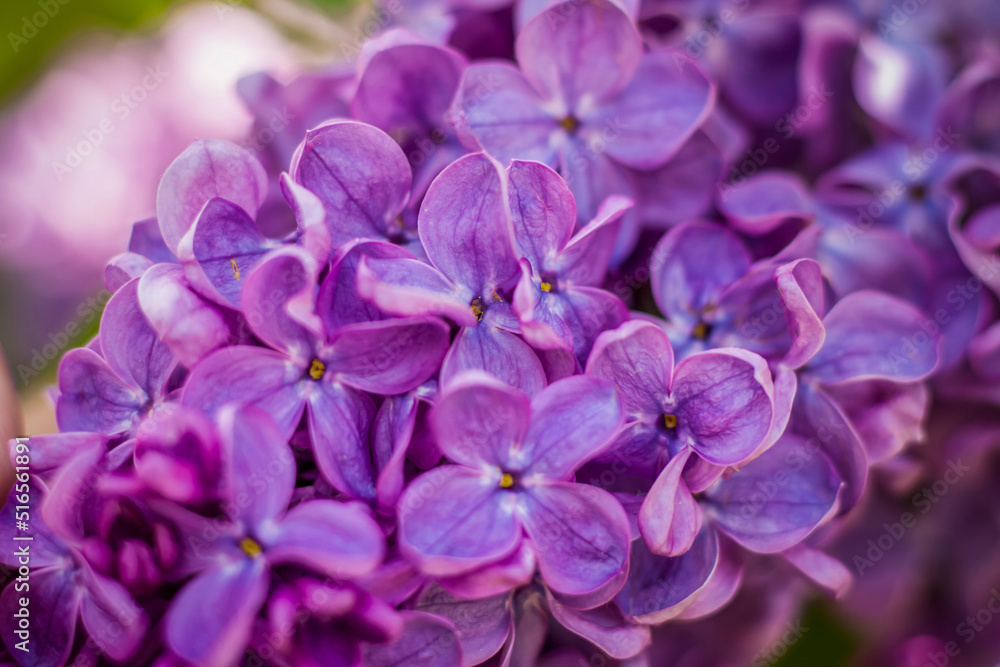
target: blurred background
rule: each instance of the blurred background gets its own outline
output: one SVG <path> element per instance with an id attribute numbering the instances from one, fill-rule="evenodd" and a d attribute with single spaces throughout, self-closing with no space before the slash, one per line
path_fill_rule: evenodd
<path id="1" fill-rule="evenodd" d="M 208 137 L 244 141 L 254 121 L 237 92 L 238 79 L 265 69 L 279 82 L 288 82 L 300 74 L 329 69 L 344 59 L 345 46 L 357 43 L 371 9 L 357 0 L 278 0 L 191 2 L 164 0 L 3 0 L 0 6 L 0 207 L 0 339 L 25 409 L 25 433 L 40 434 L 57 430 L 45 389 L 54 382 L 59 358 L 66 350 L 85 343 L 96 333 L 104 302 L 103 271 L 107 260 L 125 249 L 132 223 L 152 216 L 159 174 L 194 139 Z M 934 512 L 937 520 L 905 535 L 906 545 L 885 553 L 886 562 L 842 605 L 811 593 L 788 595 L 788 610 L 775 612 L 785 599 L 749 585 L 719 624 L 706 624 L 701 641 L 722 642 L 753 636 L 757 644 L 747 664 L 831 666 L 860 664 L 858 656 L 870 651 L 893 603 L 892 618 L 906 619 L 907 595 L 898 588 L 921 578 L 921 559 L 951 539 L 948 530 L 974 530 L 963 513 L 977 487 L 968 483 L 969 492 L 951 493 Z M 866 553 L 868 537 L 881 538 L 886 522 L 899 517 L 898 506 L 875 499 L 854 513 L 854 530 L 838 554 L 850 566 L 851 554 Z M 891 631 L 910 638 L 900 649 L 905 655 L 891 663 L 924 667 L 924 657 L 941 653 L 939 642 L 923 635 L 919 622 Z M 734 637 L 718 637 L 718 627 L 733 627 Z M 699 636 L 699 627 L 691 627 L 680 642 Z"/>

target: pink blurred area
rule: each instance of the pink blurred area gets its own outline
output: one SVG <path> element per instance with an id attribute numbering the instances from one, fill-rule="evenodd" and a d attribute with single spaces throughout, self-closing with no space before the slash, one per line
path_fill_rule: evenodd
<path id="1" fill-rule="evenodd" d="M 59 310 L 100 288 L 104 262 L 125 249 L 132 223 L 153 214 L 158 180 L 166 166 L 195 138 L 206 137 L 240 140 L 252 122 L 236 94 L 235 83 L 241 76 L 264 69 L 290 76 L 300 59 L 296 49 L 257 13 L 222 2 L 183 7 L 151 36 L 120 38 L 92 35 L 82 45 L 64 54 L 35 85 L 3 112 L 0 125 L 0 263 L 17 288 L 33 291 L 37 310 L 29 316 L 49 327 L 60 324 Z M 26 341 L 7 341 L 15 358 Z M 74 316 L 71 309 L 62 320 Z"/>

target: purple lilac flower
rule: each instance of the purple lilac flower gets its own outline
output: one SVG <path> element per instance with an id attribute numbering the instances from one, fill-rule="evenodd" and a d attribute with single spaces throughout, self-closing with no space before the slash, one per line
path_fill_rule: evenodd
<path id="1" fill-rule="evenodd" d="M 589 607 L 608 600 L 617 591 L 627 572 L 629 530 L 625 511 L 609 494 L 597 488 L 568 481 L 574 469 L 608 445 L 623 420 L 613 386 L 601 380 L 582 376 L 557 381 L 532 398 L 479 373 L 471 372 L 458 378 L 436 405 L 431 416 L 439 444 L 455 465 L 439 467 L 421 476 L 409 486 L 400 501 L 399 536 L 402 552 L 430 576 L 447 576 L 460 574 L 501 560 L 515 552 L 526 538 L 535 553 L 541 575 L 548 587 L 575 606 Z"/>
<path id="2" fill-rule="evenodd" d="M 371 573 L 384 557 L 385 546 L 382 532 L 367 512 L 359 507 L 325 499 L 305 501 L 287 510 L 295 486 L 295 459 L 277 425 L 260 408 L 225 408 L 217 415 L 228 461 L 229 500 L 220 519 L 212 522 L 195 514 L 180 520 L 189 523 L 185 559 L 196 575 L 175 597 L 165 618 L 165 639 L 172 651 L 185 660 L 204 665 L 228 665 L 241 655 L 250 639 L 253 621 L 266 599 L 271 569 L 289 564 L 336 579 L 347 579 Z"/>
<path id="3" fill-rule="evenodd" d="M 270 347 L 244 345 L 227 347 L 208 356 L 193 369 L 182 394 L 182 404 L 212 412 L 231 400 L 248 401 L 262 407 L 275 419 L 285 440 L 289 439 L 306 411 L 314 455 L 321 472 L 335 488 L 356 498 L 373 499 L 375 493 L 368 439 L 376 405 L 365 391 L 389 395 L 412 390 L 435 373 L 446 350 L 448 330 L 442 321 L 430 316 L 343 324 L 329 314 L 314 314 L 318 270 L 312 257 L 292 247 L 272 252 L 246 279 L 243 307 L 253 334 Z"/>
<path id="4" fill-rule="evenodd" d="M 595 217 L 600 203 L 610 194 L 635 195 L 628 168 L 651 169 L 665 163 L 697 129 L 712 108 L 715 88 L 683 55 L 663 52 L 643 53 L 641 39 L 627 14 L 612 3 L 585 3 L 565 13 L 562 4 L 548 9 L 526 23 L 517 38 L 518 68 L 502 63 L 475 63 L 466 70 L 455 103 L 455 116 L 460 138 L 471 147 L 481 148 L 505 163 L 513 158 L 537 160 L 560 170 L 576 198 L 578 219 L 581 223 Z M 617 259 L 621 259 L 635 243 L 635 222 L 626 220 Z"/>

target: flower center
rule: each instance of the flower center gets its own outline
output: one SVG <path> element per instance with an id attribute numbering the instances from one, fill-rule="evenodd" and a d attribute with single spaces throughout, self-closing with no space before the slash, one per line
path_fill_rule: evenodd
<path id="1" fill-rule="evenodd" d="M 255 558 L 261 555 L 263 550 L 260 544 L 253 539 L 245 536 L 239 543 L 240 548 L 249 558 Z"/>
<path id="2" fill-rule="evenodd" d="M 481 321 L 485 312 L 485 306 L 482 297 L 478 297 L 474 298 L 470 304 L 470 309 L 472 313 L 477 317 L 477 321 Z"/>
<path id="3" fill-rule="evenodd" d="M 909 190 L 909 196 L 912 201 L 921 202 L 925 200 L 927 196 L 927 186 L 920 184 L 912 186 Z"/>
<path id="4" fill-rule="evenodd" d="M 700 320 L 695 326 L 692 332 L 691 336 L 698 340 L 707 340 L 711 332 L 711 326 Z"/>
<path id="5" fill-rule="evenodd" d="M 664 426 L 669 430 L 677 429 L 676 428 L 678 424 L 678 419 L 676 415 L 667 413 L 663 415 Z"/>
<path id="6" fill-rule="evenodd" d="M 317 359 L 313 359 L 307 374 L 314 380 L 320 380 L 323 376 L 325 372 L 325 364 Z"/>
<path id="7" fill-rule="evenodd" d="M 229 261 L 232 270 L 236 281 L 240 281 L 241 279 L 239 268 L 238 264 L 235 258 L 230 258 Z"/>
<path id="8" fill-rule="evenodd" d="M 503 489 L 508 489 L 514 486 L 515 480 L 512 474 L 506 472 L 502 474 L 499 484 L 499 487 Z"/>
<path id="9" fill-rule="evenodd" d="M 571 134 L 576 132 L 580 125 L 580 121 L 572 114 L 569 114 L 559 121 L 559 125 L 566 131 Z"/>

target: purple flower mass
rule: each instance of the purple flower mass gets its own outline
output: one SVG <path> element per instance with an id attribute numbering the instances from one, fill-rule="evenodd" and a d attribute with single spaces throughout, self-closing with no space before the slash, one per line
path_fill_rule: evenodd
<path id="1" fill-rule="evenodd" d="M 805 595 L 830 595 L 848 607 L 909 606 L 910 630 L 875 617 L 878 639 L 862 664 L 941 665 L 921 652 L 971 666 L 995 663 L 1000 643 L 985 637 L 949 653 L 963 627 L 945 621 L 995 583 L 996 544 L 953 537 L 966 526 L 995 533 L 1000 352 L 1000 147 L 998 9 L 974 0 L 946 5 L 850 1 L 496 0 L 456 3 L 429 0 L 382 12 L 348 62 L 283 83 L 265 72 L 244 79 L 238 88 L 266 142 L 195 141 L 163 174 L 149 218 L 135 223 L 127 249 L 109 262 L 103 278 L 111 295 L 92 341 L 63 355 L 53 391 L 58 433 L 10 441 L 10 460 L 20 473 L 0 517 L 4 544 L 30 544 L 30 567 L 3 548 L 3 663 L 35 667 L 70 665 L 338 667 L 775 664 L 772 648 Z M 928 592 L 941 612 L 917 620 L 913 572 L 934 541 L 955 539 L 954 562 Z M 945 525 L 907 523 L 946 494 L 978 509 L 940 511 Z M 276 109 L 288 111 L 288 124 L 268 128 Z"/>

